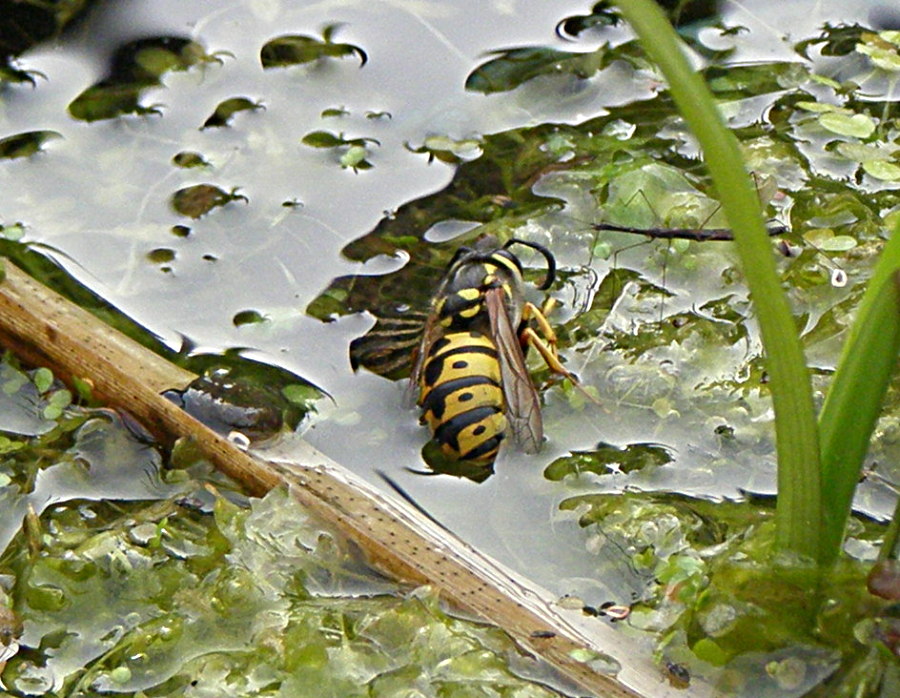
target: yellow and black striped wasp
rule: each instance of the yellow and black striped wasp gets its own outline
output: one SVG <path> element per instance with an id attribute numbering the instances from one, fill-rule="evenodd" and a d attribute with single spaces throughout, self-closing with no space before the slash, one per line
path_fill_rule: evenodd
<path id="1" fill-rule="evenodd" d="M 462 247 L 456 252 L 435 294 L 416 352 L 409 390 L 417 394 L 423 422 L 428 425 L 442 456 L 451 461 L 462 461 L 487 469 L 492 465 L 507 435 L 527 453 L 538 452 L 544 436 L 539 397 L 525 364 L 525 353 L 530 346 L 537 350 L 551 370 L 576 383 L 575 377 L 561 364 L 556 347 L 556 336 L 546 318 L 547 305 L 543 311 L 526 299 L 522 262 L 509 248 L 519 245 L 536 250 L 545 258 L 548 270 L 538 290 L 548 290 L 555 278 L 556 262 L 551 252 L 539 244 L 514 238 L 501 245 L 489 235 L 479 240 L 475 247 Z"/>

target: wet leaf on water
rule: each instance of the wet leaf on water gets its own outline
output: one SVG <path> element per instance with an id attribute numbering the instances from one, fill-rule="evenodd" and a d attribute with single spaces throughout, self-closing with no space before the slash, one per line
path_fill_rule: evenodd
<path id="1" fill-rule="evenodd" d="M 196 402 L 200 409 L 207 413 L 213 412 L 208 409 L 213 402 L 220 402 L 224 405 L 250 408 L 250 412 L 245 414 L 238 413 L 238 418 L 245 423 L 237 427 L 244 428 L 249 421 L 252 425 L 261 421 L 252 412 L 257 408 L 262 411 L 276 410 L 280 412 L 280 418 L 289 428 L 294 429 L 308 412 L 314 409 L 313 402 L 328 394 L 302 377 L 281 367 L 251 360 L 241 355 L 240 351 L 228 351 L 224 354 L 195 354 L 185 363 L 187 368 L 202 377 L 191 386 L 198 389 L 196 395 L 186 395 L 189 401 L 199 398 Z M 220 422 L 227 422 L 229 418 L 222 420 L 219 413 Z M 291 395 L 300 399 L 292 401 Z M 181 400 L 186 397 L 182 391 Z M 266 417 L 265 422 L 273 423 Z"/>
<path id="2" fill-rule="evenodd" d="M 336 135 L 327 131 L 320 130 L 307 133 L 302 139 L 302 143 L 308 146 L 316 148 L 343 148 L 339 158 L 339 163 L 343 169 L 351 169 L 355 171 L 371 169 L 374 165 L 366 159 L 369 154 L 367 144 L 380 145 L 379 141 L 373 138 L 359 137 L 351 138 L 345 137 L 343 133 Z"/>
<path id="3" fill-rule="evenodd" d="M 876 125 L 872 118 L 865 114 L 854 114 L 851 116 L 841 113 L 829 111 L 821 114 L 818 118 L 819 124 L 826 129 L 839 135 L 855 137 L 864 139 L 870 137 L 875 130 Z"/>
<path id="4" fill-rule="evenodd" d="M 83 91 L 69 106 L 68 110 L 72 117 L 87 122 L 112 118 L 126 114 L 146 115 L 159 113 L 158 107 L 142 105 L 140 101 L 143 92 L 148 88 L 161 85 L 161 77 L 167 72 L 174 70 L 185 70 L 194 65 L 215 59 L 206 54 L 202 46 L 188 38 L 168 36 L 139 39 L 119 46 L 112 55 L 106 77 Z"/>
<path id="5" fill-rule="evenodd" d="M 473 70 L 466 79 L 465 86 L 467 90 L 487 94 L 509 91 L 534 78 L 543 75 L 572 74 L 581 79 L 588 78 L 604 67 L 607 56 L 604 48 L 588 53 L 571 53 L 549 48 L 529 47 L 496 52 L 495 57 Z"/>
<path id="6" fill-rule="evenodd" d="M 20 133 L 0 139 L 0 158 L 11 159 L 27 157 L 41 151 L 43 143 L 56 138 L 62 138 L 61 134 L 55 131 L 41 130 Z"/>
<path id="7" fill-rule="evenodd" d="M 251 324 L 261 323 L 266 320 L 265 316 L 255 310 L 244 310 L 235 314 L 233 318 L 233 324 L 236 326 L 241 326 Z"/>
<path id="8" fill-rule="evenodd" d="M 372 168 L 372 164 L 366 160 L 368 152 L 365 147 L 358 145 L 352 145 L 342 155 L 340 159 L 341 167 L 357 170 L 363 170 Z"/>
<path id="9" fill-rule="evenodd" d="M 346 146 L 355 147 L 365 147 L 370 144 L 373 145 L 381 145 L 377 139 L 365 137 L 345 137 L 343 133 L 336 135 L 330 132 L 321 130 L 311 132 L 307 134 L 302 138 L 301 142 L 311 147 L 320 148 L 332 148 Z"/>
<path id="10" fill-rule="evenodd" d="M 225 205 L 233 201 L 240 200 L 246 203 L 249 201 L 246 197 L 237 193 L 237 188 L 232 189 L 229 193 L 212 184 L 198 184 L 178 190 L 172 197 L 172 206 L 180 214 L 196 219 L 209 212 L 214 208 Z"/>
<path id="11" fill-rule="evenodd" d="M 0 435 L 0 454 L 6 454 L 14 452 L 27 447 L 27 442 L 22 440 L 10 439 L 9 437 Z M 0 488 L 5 487 L 9 484 L 10 480 L 8 475 L 2 474 L 0 477 Z"/>
<path id="12" fill-rule="evenodd" d="M 308 385 L 296 384 L 291 384 L 282 387 L 282 393 L 288 401 L 305 409 L 314 409 L 313 404 L 322 397 L 322 393 L 314 387 Z"/>
<path id="13" fill-rule="evenodd" d="M 142 85 L 113 85 L 101 83 L 85 90 L 69 106 L 69 113 L 73 118 L 88 122 L 113 118 L 126 114 L 146 115 L 161 114 L 157 106 L 144 106 L 139 103 L 140 95 L 146 87 Z"/>
<path id="14" fill-rule="evenodd" d="M 808 51 L 811 46 L 820 46 L 819 50 L 823 56 L 845 56 L 856 50 L 857 45 L 861 42 L 863 35 L 871 32 L 858 24 L 836 24 L 826 23 L 821 32 L 812 38 L 799 41 L 794 47 L 797 52 L 805 58 L 810 59 Z"/>
<path id="15" fill-rule="evenodd" d="M 864 171 L 871 176 L 884 181 L 895 181 L 900 180 L 900 165 L 884 160 L 866 160 L 862 165 Z"/>
<path id="16" fill-rule="evenodd" d="M 803 238 L 820 250 L 828 252 L 841 252 L 853 249 L 858 245 L 858 241 L 854 237 L 847 235 L 835 235 L 831 229 L 826 228 L 812 230 L 804 234 Z"/>
<path id="17" fill-rule="evenodd" d="M 26 82 L 34 86 L 36 73 L 32 71 L 20 70 L 12 64 L 9 58 L 23 53 L 29 48 L 58 34 L 71 22 L 79 18 L 90 6 L 89 0 L 75 0 L 67 3 L 17 2 L 4 2 L 2 8 L 2 30 L 2 59 L 0 59 L 0 80 L 11 82 Z"/>
<path id="18" fill-rule="evenodd" d="M 464 139 L 458 140 L 445 136 L 427 136 L 421 146 L 414 148 L 407 144 L 407 148 L 413 153 L 427 153 L 430 161 L 435 159 L 450 164 L 459 164 L 466 161 L 475 160 L 483 154 L 482 143 L 476 139 Z"/>
<path id="19" fill-rule="evenodd" d="M 627 473 L 649 467 L 659 467 L 672 461 L 674 457 L 672 450 L 664 445 L 651 443 L 633 443 L 621 448 L 611 444 L 599 444 L 595 449 L 588 451 L 578 451 L 555 460 L 544 470 L 544 477 L 550 480 L 561 480 L 568 476 L 576 476 L 588 472 L 600 475 L 606 475 L 614 473 Z"/>
<path id="20" fill-rule="evenodd" d="M 314 131 L 305 135 L 302 139 L 302 143 L 311 147 L 320 148 L 329 148 L 338 147 L 343 145 L 347 142 L 341 137 L 335 135 L 327 131 Z"/>
<path id="21" fill-rule="evenodd" d="M 21 241 L 25 234 L 25 230 L 23 224 L 15 224 L 6 226 L 0 225 L 0 235 L 5 240 L 16 242 Z"/>
<path id="22" fill-rule="evenodd" d="M 703 661 L 708 662 L 714 666 L 722 666 L 726 664 L 729 658 L 727 654 L 711 638 L 705 637 L 695 643 L 692 648 L 695 655 Z"/>
<path id="23" fill-rule="evenodd" d="M 53 384 L 54 378 L 52 371 L 42 367 L 35 370 L 32 376 L 32 380 L 40 393 L 44 393 L 48 391 Z"/>
<path id="24" fill-rule="evenodd" d="M 154 264 L 164 264 L 172 262 L 176 257 L 176 252 L 169 248 L 158 248 L 151 251 L 147 254 L 147 259 Z"/>
<path id="25" fill-rule="evenodd" d="M 163 394 L 177 404 L 189 414 L 220 434 L 238 431 L 250 439 L 259 440 L 271 436 L 280 430 L 285 422 L 285 414 L 293 405 L 289 405 L 285 396 L 277 390 L 276 382 L 264 382 L 248 371 L 231 370 L 225 365 L 204 372 L 183 391 L 168 391 Z M 310 401 L 320 398 L 323 394 L 310 385 L 296 385 L 297 388 L 307 388 Z M 291 426 L 295 426 L 298 420 L 294 420 Z"/>
<path id="26" fill-rule="evenodd" d="M 19 69 L 9 64 L 2 64 L 0 67 L 0 82 L 21 83 L 28 83 L 34 88 L 37 84 L 36 78 L 41 78 L 46 79 L 46 75 L 37 71 L 25 70 Z"/>
<path id="27" fill-rule="evenodd" d="M 556 693 L 518 678 L 507 665 L 521 655 L 502 630 L 453 618 L 443 612 L 435 594 L 424 588 L 405 594 L 364 568 L 344 541 L 325 529 L 282 488 L 259 499 L 239 505 L 217 495 L 210 504 L 178 517 L 176 501 L 58 506 L 45 514 L 46 543 L 40 557 L 17 577 L 10 596 L 35 640 L 35 655 L 13 657 L 4 675 L 5 686 L 16 690 L 79 680 L 96 691 L 156 695 L 186 695 L 199 683 L 236 696 L 255 694 L 257 683 L 285 695 L 338 695 L 350 698 L 394 694 L 413 685 L 426 687 L 427 695 L 493 695 L 498 685 L 519 698 L 549 698 Z M 19 618 L 8 623 L 14 636 Z"/>
<path id="28" fill-rule="evenodd" d="M 743 98 L 748 94 L 760 95 L 768 93 L 777 93 L 788 87 L 794 87 L 805 82 L 808 78 L 808 71 L 805 67 L 789 62 L 755 62 L 749 65 L 712 65 L 703 72 L 711 90 L 722 100 Z"/>
<path id="29" fill-rule="evenodd" d="M 190 151 L 182 151 L 173 156 L 172 163 L 178 167 L 183 168 L 207 167 L 211 164 L 199 153 Z"/>
<path id="30" fill-rule="evenodd" d="M 867 56 L 872 62 L 877 67 L 890 72 L 900 72 L 900 31 L 890 30 L 877 33 L 865 32 L 861 37 L 862 41 L 855 46 L 856 51 Z"/>
<path id="31" fill-rule="evenodd" d="M 266 108 L 260 102 L 256 102 L 244 97 L 233 97 L 223 101 L 218 105 L 213 113 L 204 123 L 200 130 L 215 127 L 225 127 L 234 114 L 243 111 L 254 111 Z"/>
<path id="32" fill-rule="evenodd" d="M 897 147 L 890 144 L 879 143 L 873 144 L 853 142 L 840 142 L 835 144 L 833 150 L 849 160 L 854 160 L 861 163 L 880 160 L 885 161 L 890 160 Z M 828 149 L 831 149 L 829 144 Z"/>
<path id="33" fill-rule="evenodd" d="M 67 407 L 71 404 L 72 396 L 70 392 L 64 388 L 53 392 L 49 395 L 47 404 L 43 411 L 42 416 L 48 420 L 55 420 L 60 418 Z"/>
<path id="34" fill-rule="evenodd" d="M 795 103 L 795 106 L 806 111 L 821 113 L 838 113 L 850 115 L 853 114 L 852 110 L 826 102 L 815 102 L 802 100 Z"/>
<path id="35" fill-rule="evenodd" d="M 331 40 L 335 31 L 340 25 L 336 24 L 327 26 L 323 32 L 322 39 L 304 35 L 285 35 L 277 37 L 267 42 L 261 50 L 260 55 L 261 64 L 265 69 L 310 63 L 321 59 L 334 58 L 340 59 L 350 57 L 358 57 L 361 68 L 367 61 L 367 54 L 362 48 L 348 43 L 335 43 Z"/>

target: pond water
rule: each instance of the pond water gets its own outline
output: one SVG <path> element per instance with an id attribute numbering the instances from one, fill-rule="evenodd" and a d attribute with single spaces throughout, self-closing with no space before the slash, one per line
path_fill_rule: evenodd
<path id="1" fill-rule="evenodd" d="M 659 76 L 637 58 L 626 26 L 599 24 L 570 37 L 556 31 L 561 20 L 591 13 L 588 1 L 329 2 L 131 0 L 101 5 L 58 42 L 28 51 L 19 62 L 35 81 L 3 88 L 0 138 L 38 130 L 56 133 L 35 156 L 0 161 L 0 225 L 23 224 L 26 241 L 44 244 L 74 275 L 177 349 L 187 342 L 198 352 L 246 347 L 246 355 L 296 372 L 332 395 L 304 425 L 304 437 L 332 458 L 385 488 L 384 473 L 447 528 L 560 595 L 574 594 L 593 604 L 631 601 L 644 582 L 625 564 L 598 576 L 597 542 L 560 503 L 581 493 L 674 492 L 713 500 L 774 492 L 770 405 L 760 383 L 759 344 L 729 243 L 647 244 L 629 233 L 596 234 L 589 223 L 616 218 L 639 227 L 666 225 L 687 213 L 696 227 L 716 211 L 704 188 L 693 141 L 670 107 Z M 600 397 L 596 406 L 556 385 L 544 392 L 548 442 L 537 456 L 506 450 L 486 482 L 425 474 L 420 450 L 428 436 L 403 401 L 404 384 L 350 368 L 348 345 L 372 326 L 378 303 L 317 316 L 306 311 L 339 277 L 387 275 L 418 261 L 402 236 L 440 238 L 500 216 L 511 201 L 508 234 L 549 245 L 565 274 L 556 289 L 566 364 Z M 898 14 L 888 3 L 812 1 L 721 3 L 719 19 L 691 26 L 698 66 L 720 64 L 710 74 L 732 125 L 745 132 L 747 160 L 763 181 L 773 182 L 770 215 L 801 233 L 852 235 L 874 244 L 900 177 L 859 154 L 872 141 L 794 106 L 798 99 L 840 102 L 827 80 L 858 83 L 856 103 L 894 103 L 897 73 L 872 68 L 863 56 L 797 46 L 820 36 L 825 24 L 896 28 Z M 827 371 L 837 359 L 847 313 L 869 271 L 869 255 L 834 252 L 833 264 L 800 241 L 801 260 L 781 259 L 813 367 Z M 209 56 L 140 90 L 135 112 L 114 118 L 74 118 L 71 105 L 86 89 L 111 76 L 110 59 L 118 47 L 151 37 L 198 44 Z M 259 57 L 267 41 L 295 34 L 347 48 L 305 64 L 264 68 Z M 470 78 L 491 59 L 541 63 L 511 49 L 561 50 L 558 68 L 537 70 L 491 89 Z M 173 200 L 176 192 L 201 183 L 216 186 L 227 202 L 196 218 Z M 875 479 L 861 490 L 859 508 L 878 518 L 890 512 L 893 492 Z M 575 474 L 570 455 L 621 452 L 606 471 Z M 234 97 L 245 100 L 224 126 L 205 126 L 218 105 Z M 852 282 L 842 289 L 829 283 L 832 264 L 848 271 Z M 172 160 L 180 153 L 198 153 L 206 164 L 185 168 Z M 894 463 L 891 438 L 884 438 L 874 457 Z M 236 315 L 256 310 L 265 321 L 236 325 Z M 897 148 L 885 111 L 885 146 L 891 154 Z M 577 146 L 596 138 L 585 162 Z"/>

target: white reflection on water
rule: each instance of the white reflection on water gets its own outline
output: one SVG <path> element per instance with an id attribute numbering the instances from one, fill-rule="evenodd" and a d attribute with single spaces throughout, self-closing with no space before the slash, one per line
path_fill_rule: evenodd
<path id="1" fill-rule="evenodd" d="M 376 468 L 403 475 L 404 467 L 420 467 L 419 449 L 426 435 L 402 404 L 402 388 L 370 375 L 352 375 L 347 358 L 348 341 L 364 332 L 371 319 L 353 316 L 326 325 L 305 316 L 303 309 L 336 276 L 365 270 L 340 257 L 341 247 L 372 229 L 387 212 L 448 185 L 454 169 L 410 150 L 434 134 L 460 140 L 528 125 L 552 122 L 577 123 L 604 113 L 607 108 L 651 97 L 660 86 L 624 63 L 614 63 L 589 81 L 563 74 L 535 81 L 511 92 L 487 96 L 464 91 L 465 78 L 491 51 L 532 44 L 587 52 L 603 41 L 619 43 L 628 37 L 625 27 L 607 29 L 576 44 L 563 43 L 552 31 L 563 16 L 587 12 L 592 2 L 444 3 L 356 2 L 192 2 L 135 0 L 106 5 L 76 35 L 22 57 L 23 67 L 44 73 L 48 79 L 6 89 L 0 120 L 0 135 L 47 128 L 64 135 L 35 157 L 0 164 L 0 223 L 24 222 L 29 239 L 55 246 L 70 269 L 112 302 L 178 347 L 183 334 L 204 350 L 243 346 L 316 382 L 336 398 L 306 435 L 320 450 L 371 479 Z M 594 563 L 583 556 L 584 536 L 573 517 L 555 514 L 559 491 L 540 474 L 555 456 L 605 440 L 648 440 L 659 419 L 645 407 L 630 413 L 612 396 L 613 416 L 588 412 L 572 417 L 563 403 L 549 404 L 550 442 L 539 458 L 508 454 L 486 485 L 404 475 L 402 485 L 449 527 L 557 591 L 604 594 L 587 584 Z M 142 103 L 159 105 L 161 116 L 128 117 L 86 124 L 67 116 L 67 104 L 104 74 L 107 55 L 122 42 L 153 35 L 187 36 L 222 54 L 221 61 L 164 76 L 164 87 L 147 91 Z M 829 2 L 722 3 L 729 22 L 750 30 L 725 37 L 703 35 L 716 47 L 731 42 L 735 61 L 798 60 L 792 42 L 815 34 L 824 21 L 867 21 L 872 4 Z M 258 50 L 271 38 L 288 32 L 319 36 L 325 24 L 341 23 L 335 39 L 363 47 L 369 61 L 335 60 L 287 69 L 262 70 Z M 240 191 L 250 203 L 235 202 L 195 221 L 179 216 L 169 205 L 174 190 L 204 182 Z M 301 145 L 302 136 L 317 129 L 378 140 L 369 147 L 372 171 L 342 170 L 334 153 Z M 737 478 L 710 468 L 693 470 L 690 483 L 676 470 L 658 469 L 640 484 L 719 496 L 735 491 Z M 228 128 L 199 129 L 219 102 L 238 95 L 263 103 L 265 110 L 237 114 Z M 703 460 L 708 446 L 675 429 L 666 433 L 688 455 Z M 212 167 L 200 170 L 174 168 L 171 157 L 184 150 L 200 152 Z M 235 328 L 232 316 L 247 308 L 261 310 L 271 322 Z M 162 247 L 176 253 L 168 274 L 147 260 L 147 253 Z M 738 460 L 734 468 L 759 489 L 766 490 L 772 471 L 750 474 Z M 728 261 L 713 259 L 703 283 L 711 283 Z M 766 105 L 743 104 L 741 114 L 762 114 Z M 178 238 L 169 231 L 176 224 L 190 227 L 190 236 Z M 323 110 L 342 108 L 347 115 L 323 118 Z M 367 119 L 372 111 L 391 113 L 391 118 Z"/>

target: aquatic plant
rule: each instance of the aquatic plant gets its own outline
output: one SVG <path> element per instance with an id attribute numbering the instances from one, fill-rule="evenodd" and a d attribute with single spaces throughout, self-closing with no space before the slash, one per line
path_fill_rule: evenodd
<path id="1" fill-rule="evenodd" d="M 666 75 L 674 101 L 704 149 L 704 156 L 735 238 L 744 273 L 755 305 L 764 345 L 776 420 L 779 477 L 777 516 L 777 546 L 825 565 L 837 559 L 850 508 L 852 494 L 900 345 L 900 300 L 895 273 L 900 267 L 900 237 L 896 234 L 888 241 L 866 293 L 817 424 L 809 376 L 790 309 L 778 281 L 755 190 L 744 167 L 735 137 L 726 127 L 708 89 L 686 60 L 673 29 L 654 3 L 643 0 L 617 3 L 639 36 L 648 54 Z"/>

